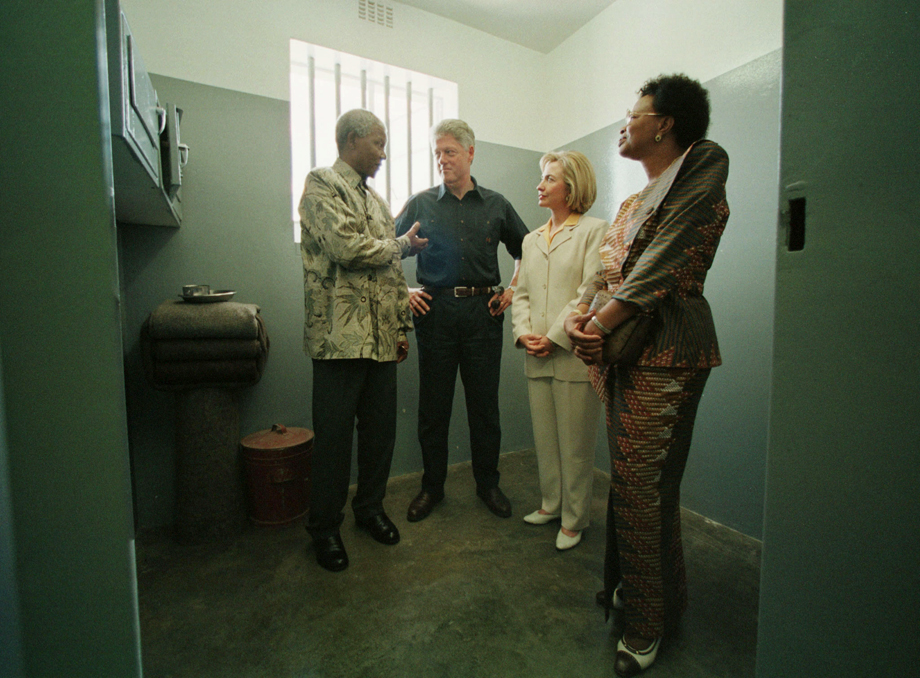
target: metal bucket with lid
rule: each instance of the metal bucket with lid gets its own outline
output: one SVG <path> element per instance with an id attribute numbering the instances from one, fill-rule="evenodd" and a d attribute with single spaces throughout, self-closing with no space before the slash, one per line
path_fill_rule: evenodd
<path id="1" fill-rule="evenodd" d="M 255 524 L 270 525 L 281 525 L 289 523 L 306 514 L 309 506 L 311 456 L 314 436 L 312 430 L 301 428 L 289 428 L 276 423 L 273 427 L 242 438 L 241 445 L 245 466 L 251 519 Z"/>

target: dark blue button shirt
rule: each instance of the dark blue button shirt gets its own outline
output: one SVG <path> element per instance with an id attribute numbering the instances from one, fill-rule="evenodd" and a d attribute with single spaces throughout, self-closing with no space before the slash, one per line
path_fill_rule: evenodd
<path id="1" fill-rule="evenodd" d="M 497 254 L 499 242 L 503 243 L 513 259 L 520 259 L 522 254 L 522 240 L 529 231 L 510 203 L 499 193 L 479 186 L 473 178 L 474 187 L 464 195 L 462 200 L 458 199 L 442 184 L 412 196 L 396 219 L 397 236 L 406 233 L 416 221 L 420 222 L 419 236 L 430 239 L 427 248 L 417 255 L 416 278 L 421 285 L 439 287 L 472 286 L 492 286 L 502 284 Z"/>

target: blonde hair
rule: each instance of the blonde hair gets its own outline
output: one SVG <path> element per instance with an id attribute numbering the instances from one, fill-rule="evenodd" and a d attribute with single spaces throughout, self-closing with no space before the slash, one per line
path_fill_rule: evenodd
<path id="1" fill-rule="evenodd" d="M 586 213 L 595 202 L 597 194 L 597 185 L 595 172 L 593 166 L 586 156 L 577 151 L 561 151 L 546 153 L 540 160 L 541 172 L 545 171 L 546 166 L 552 162 L 557 162 L 561 165 L 563 172 L 563 179 L 569 191 L 566 201 L 572 211 L 581 214 Z"/>

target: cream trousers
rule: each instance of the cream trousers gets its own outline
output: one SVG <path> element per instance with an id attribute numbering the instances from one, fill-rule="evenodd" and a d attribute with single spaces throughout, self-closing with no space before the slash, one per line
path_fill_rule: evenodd
<path id="1" fill-rule="evenodd" d="M 580 531 L 589 525 L 596 437 L 601 409 L 601 403 L 590 382 L 567 382 L 548 377 L 528 378 L 528 387 L 542 499 L 542 510 L 561 516 L 562 526 L 569 530 Z"/>

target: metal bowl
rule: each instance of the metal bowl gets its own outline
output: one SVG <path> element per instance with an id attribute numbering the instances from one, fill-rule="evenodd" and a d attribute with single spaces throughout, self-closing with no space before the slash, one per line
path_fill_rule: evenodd
<path id="1" fill-rule="evenodd" d="M 207 294 L 195 295 L 178 295 L 185 301 L 191 303 L 211 303 L 229 301 L 234 295 L 236 291 L 230 290 L 216 290 Z"/>

